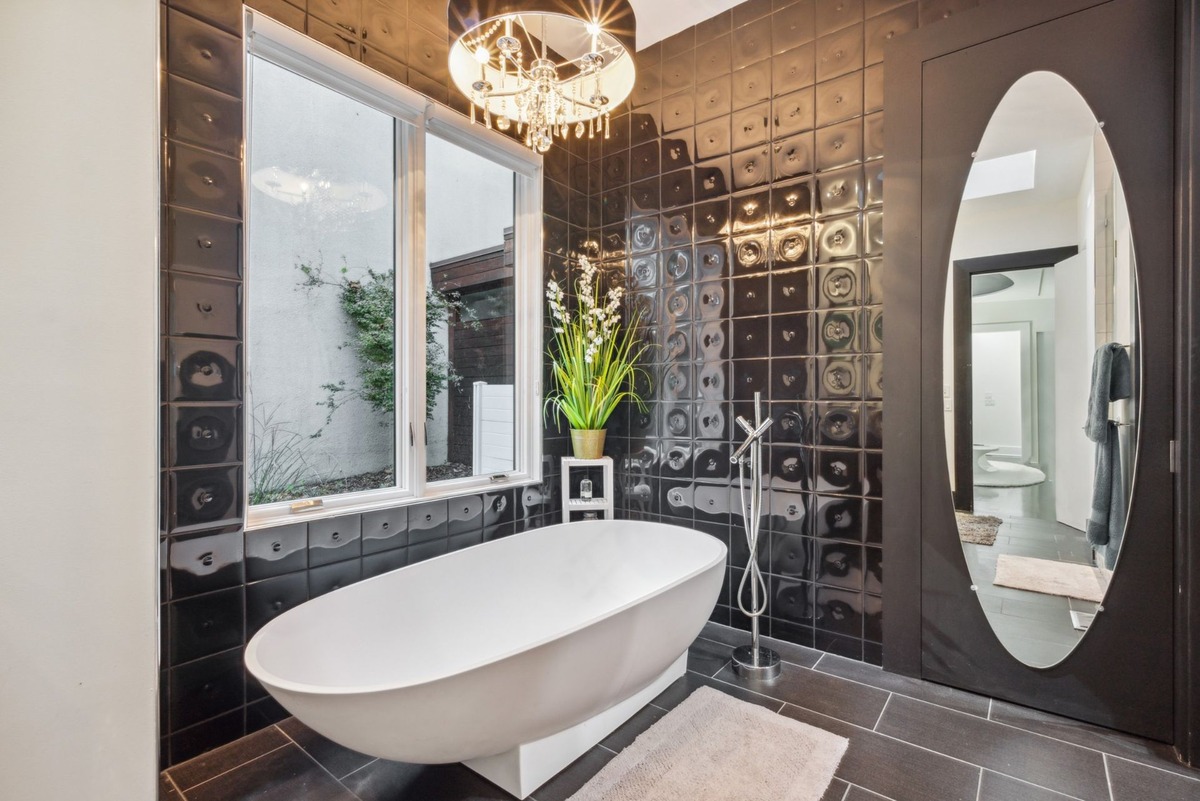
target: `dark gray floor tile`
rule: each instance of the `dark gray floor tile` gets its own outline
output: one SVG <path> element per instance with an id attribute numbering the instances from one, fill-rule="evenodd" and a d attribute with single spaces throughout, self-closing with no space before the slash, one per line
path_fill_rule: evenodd
<path id="1" fill-rule="evenodd" d="M 644 707 L 636 713 L 627 721 L 601 741 L 601 745 L 615 752 L 619 752 L 633 743 L 636 738 L 664 716 L 666 711 L 651 704 Z"/>
<path id="2" fill-rule="evenodd" d="M 179 789 L 185 792 L 192 787 L 226 772 L 289 743 L 288 738 L 272 725 L 263 729 L 168 769 L 167 772 Z"/>
<path id="3" fill-rule="evenodd" d="M 291 742 L 284 746 L 184 792 L 189 801 L 314 801 L 356 801 L 353 795 L 301 749 Z"/>
<path id="4" fill-rule="evenodd" d="M 1071 797 L 1029 784 L 1010 777 L 984 770 L 978 801 L 1070 801 Z"/>
<path id="5" fill-rule="evenodd" d="M 1066 743 L 901 696 L 893 696 L 880 721 L 877 731 L 1000 773 L 1019 776 L 1035 784 L 1088 801 L 1109 801 L 1101 754 Z"/>
<path id="6" fill-rule="evenodd" d="M 989 701 L 986 697 L 944 686 L 884 671 L 876 666 L 827 653 L 816 666 L 816 670 L 847 679 L 982 717 L 987 717 Z"/>
<path id="7" fill-rule="evenodd" d="M 1200 781 L 1191 778 L 1113 757 L 1106 757 L 1112 789 L 1112 801 L 1146 801 L 1151 798 L 1155 801 L 1195 801 L 1200 798 Z"/>
<path id="8" fill-rule="evenodd" d="M 594 747 L 534 792 L 531 801 L 564 801 L 574 794 L 608 763 L 615 756 L 607 750 L 599 747 Z"/>
<path id="9" fill-rule="evenodd" d="M 819 801 L 843 801 L 850 788 L 848 784 L 840 779 L 834 778 Z"/>
<path id="10" fill-rule="evenodd" d="M 342 783 L 362 801 L 485 801 L 512 801 L 512 796 L 489 782 L 459 763 L 440 765 L 419 765 L 383 760 L 377 760 L 342 779 Z"/>
<path id="11" fill-rule="evenodd" d="M 1173 748 L 1168 745 L 1071 719 L 997 700 L 993 704 L 991 712 L 992 720 L 1055 738 L 1184 775 L 1200 779 L 1200 771 L 1181 764 L 1175 759 Z"/>
<path id="12" fill-rule="evenodd" d="M 837 778 L 895 801 L 975 801 L 978 787 L 979 768 L 973 766 L 796 706 L 785 705 L 781 713 L 803 722 L 848 738 L 850 745 L 836 773 Z M 859 795 L 860 801 L 870 797 Z"/>
<path id="13" fill-rule="evenodd" d="M 727 645 L 702 638 L 697 638 L 688 649 L 687 669 L 709 676 L 713 676 L 731 661 L 731 648 Z"/>
<path id="14" fill-rule="evenodd" d="M 689 696 L 692 692 L 702 686 L 712 687 L 739 699 L 777 711 L 782 706 L 782 702 L 774 698 L 695 673 L 690 672 L 677 680 L 650 702 L 654 705 L 668 711 L 676 706 Z"/>
<path id="15" fill-rule="evenodd" d="M 846 795 L 842 801 L 893 801 L 886 797 L 857 786 L 850 786 Z"/>
<path id="16" fill-rule="evenodd" d="M 760 638 L 761 645 L 772 649 L 779 653 L 782 660 L 806 667 L 812 667 L 825 652 L 766 636 Z M 705 625 L 700 637 L 733 647 L 750 643 L 750 632 L 710 622 Z"/>
<path id="17" fill-rule="evenodd" d="M 306 726 L 293 717 L 280 722 L 277 726 L 281 730 L 335 777 L 341 778 L 375 760 L 375 758 L 352 750 L 333 742 Z"/>
<path id="18" fill-rule="evenodd" d="M 770 682 L 751 681 L 737 677 L 731 667 L 725 668 L 717 675 L 717 679 L 799 706 L 867 728 L 873 728 L 888 699 L 888 692 L 859 684 L 828 674 L 784 663 L 779 677 Z"/>

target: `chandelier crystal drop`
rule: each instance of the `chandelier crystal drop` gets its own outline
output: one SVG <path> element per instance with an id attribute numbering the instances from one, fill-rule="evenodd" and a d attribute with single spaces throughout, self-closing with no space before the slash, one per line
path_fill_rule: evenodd
<path id="1" fill-rule="evenodd" d="M 635 74 L 633 59 L 625 40 L 606 30 L 601 21 L 550 11 L 526 11 L 498 15 L 472 24 L 459 23 L 465 31 L 452 42 L 449 59 L 452 79 L 470 102 L 471 122 L 514 134 L 537 153 L 547 153 L 556 139 L 610 137 L 612 112 L 632 91 Z"/>

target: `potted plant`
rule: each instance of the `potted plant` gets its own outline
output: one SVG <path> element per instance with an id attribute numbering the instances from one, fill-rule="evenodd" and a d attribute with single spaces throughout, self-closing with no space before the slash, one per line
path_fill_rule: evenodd
<path id="1" fill-rule="evenodd" d="M 635 334 L 641 317 L 635 309 L 627 322 L 622 320 L 623 287 L 617 285 L 602 291 L 597 269 L 587 257 L 581 256 L 575 290 L 577 308 L 572 312 L 566 308 L 564 288 L 555 280 L 548 281 L 546 292 L 554 335 L 547 349 L 554 383 L 546 397 L 546 407 L 560 411 L 570 425 L 573 451 L 577 458 L 598 458 L 602 455 L 606 422 L 621 401 L 627 399 L 644 406 L 633 383 L 641 369 L 637 364 L 649 347 Z"/>

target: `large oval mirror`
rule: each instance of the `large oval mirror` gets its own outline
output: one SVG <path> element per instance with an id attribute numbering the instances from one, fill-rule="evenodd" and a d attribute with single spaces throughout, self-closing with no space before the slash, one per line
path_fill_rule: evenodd
<path id="1" fill-rule="evenodd" d="M 978 147 L 959 209 L 952 247 L 946 302 L 944 400 L 947 449 L 959 534 L 976 593 L 999 640 L 1027 666 L 1048 667 L 1064 659 L 1082 638 L 1101 606 L 1124 536 L 1137 440 L 1139 383 L 1138 304 L 1134 251 L 1121 179 L 1099 122 L 1081 95 L 1063 77 L 1039 71 L 1017 80 L 996 108 Z"/>

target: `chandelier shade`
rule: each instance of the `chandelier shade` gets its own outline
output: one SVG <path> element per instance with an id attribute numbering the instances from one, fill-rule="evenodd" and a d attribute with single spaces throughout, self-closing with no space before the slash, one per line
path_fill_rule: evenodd
<path id="1" fill-rule="evenodd" d="M 607 136 L 611 112 L 631 94 L 636 79 L 633 60 L 634 14 L 626 0 L 453 0 L 448 5 L 450 75 L 457 88 L 470 100 L 472 119 L 486 126 L 513 132 L 537 152 L 546 153 L 555 138 Z"/>

